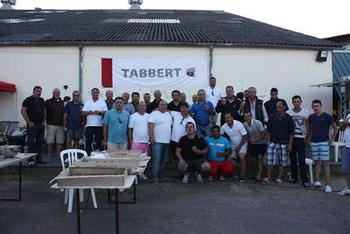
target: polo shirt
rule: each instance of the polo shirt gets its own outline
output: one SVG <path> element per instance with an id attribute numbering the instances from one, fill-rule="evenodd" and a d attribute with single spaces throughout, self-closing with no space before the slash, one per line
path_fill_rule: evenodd
<path id="1" fill-rule="evenodd" d="M 311 124 L 311 130 L 312 134 L 311 138 L 311 142 L 315 143 L 326 142 L 329 140 L 329 134 L 331 125 L 335 122 L 332 116 L 324 112 L 322 114 L 318 116 L 314 113 L 315 114 L 310 115 L 309 120 Z"/>
<path id="2" fill-rule="evenodd" d="M 206 93 L 206 100 L 212 103 L 214 107 L 215 108 L 219 100 L 220 100 L 222 96 L 220 88 L 217 87 L 217 86 L 213 88 L 209 86 L 204 89 Z"/>
<path id="3" fill-rule="evenodd" d="M 186 135 L 186 124 L 189 122 L 191 122 L 196 126 L 195 122 L 191 116 L 189 115 L 185 118 L 182 116 L 180 112 L 175 111 L 171 111 L 171 114 L 173 118 L 172 136 L 171 140 L 175 142 L 179 142 L 179 140 L 181 137 Z"/>
<path id="4" fill-rule="evenodd" d="M 63 124 L 64 106 L 64 102 L 61 98 L 55 99 L 57 98 L 52 98 L 47 100 L 46 101 L 46 121 L 48 125 L 62 126 Z"/>
<path id="5" fill-rule="evenodd" d="M 220 129 L 221 134 L 225 134 L 229 136 L 230 140 L 232 145 L 235 146 L 239 145 L 241 141 L 243 136 L 247 135 L 247 132 L 242 123 L 238 121 L 234 120 L 232 127 L 230 127 L 226 122 Z"/>
<path id="6" fill-rule="evenodd" d="M 192 106 L 191 113 L 193 114 L 195 122 L 198 124 L 202 126 L 206 126 L 209 125 L 211 115 L 205 110 L 204 106 L 207 105 L 208 105 L 210 110 L 214 111 L 214 107 L 212 103 L 208 101 L 204 102 L 203 102 L 195 104 Z"/>
<path id="7" fill-rule="evenodd" d="M 96 111 L 105 112 L 108 110 L 105 101 L 99 99 L 95 101 L 92 99 L 86 101 L 83 107 L 83 111 L 87 112 L 90 111 Z M 102 115 L 88 115 L 87 118 L 86 127 L 102 127 L 102 119 L 103 119 Z"/>
<path id="8" fill-rule="evenodd" d="M 65 107 L 65 113 L 67 113 L 67 128 L 70 129 L 79 129 L 83 127 L 82 122 L 82 107 L 83 107 L 82 103 L 75 103 L 72 101 L 73 102 L 68 102 L 66 106 Z"/>
<path id="9" fill-rule="evenodd" d="M 249 141 L 257 137 L 263 132 L 265 131 L 265 129 L 263 125 L 259 120 L 253 119 L 250 125 L 249 126 L 247 122 L 244 123 L 244 126 L 248 134 Z M 267 140 L 266 137 L 253 144 L 267 144 Z"/>
<path id="10" fill-rule="evenodd" d="M 35 97 L 32 96 L 28 97 L 23 101 L 22 106 L 27 108 L 27 114 L 30 121 L 36 123 L 41 123 L 43 122 L 45 117 L 45 113 L 46 105 L 44 99 L 40 97 Z"/>
<path id="11" fill-rule="evenodd" d="M 221 162 L 225 161 L 225 157 L 218 157 L 217 154 L 225 152 L 226 150 L 231 148 L 230 144 L 226 138 L 222 136 L 218 137 L 220 138 L 208 137 L 206 137 L 205 140 L 208 146 L 209 151 L 208 156 L 208 160 L 210 161 Z"/>
<path id="12" fill-rule="evenodd" d="M 112 143 L 113 144 L 122 144 L 126 143 L 128 139 L 127 134 L 129 118 L 129 113 L 125 111 L 118 112 L 114 107 L 113 109 L 107 112 L 106 113 L 103 119 L 103 123 L 104 125 L 108 125 L 108 142 Z"/>

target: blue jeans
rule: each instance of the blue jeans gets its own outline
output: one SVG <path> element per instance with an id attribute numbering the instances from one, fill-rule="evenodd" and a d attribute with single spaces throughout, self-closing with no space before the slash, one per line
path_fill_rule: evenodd
<path id="1" fill-rule="evenodd" d="M 156 144 L 152 144 L 151 149 L 152 147 L 152 176 L 155 178 L 160 178 L 162 174 L 162 173 L 166 160 L 168 154 L 169 144 L 163 143 L 154 143 Z"/>
<path id="2" fill-rule="evenodd" d="M 39 162 L 41 161 L 41 156 L 42 146 L 44 142 L 44 136 L 45 128 L 43 125 L 43 123 L 34 123 L 34 126 L 32 127 L 27 126 L 27 140 L 28 152 L 31 153 L 35 153 L 39 154 L 36 157 L 36 161 Z"/>
<path id="3" fill-rule="evenodd" d="M 196 130 L 198 135 L 204 137 L 211 136 L 211 126 L 209 125 L 206 126 L 197 124 L 196 126 Z"/>

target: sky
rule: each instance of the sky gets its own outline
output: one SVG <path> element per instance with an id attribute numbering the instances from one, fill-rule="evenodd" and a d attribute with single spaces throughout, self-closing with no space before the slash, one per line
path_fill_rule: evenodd
<path id="1" fill-rule="evenodd" d="M 350 22 L 349 18 L 350 12 L 350 0 L 175 0 L 144 0 L 141 9 L 181 9 L 214 10 L 221 10 L 270 24 L 316 37 L 323 38 L 350 33 Z M 127 0 L 18 0 L 15 9 L 33 9 L 37 7 L 44 9 L 128 9 L 129 5 Z"/>

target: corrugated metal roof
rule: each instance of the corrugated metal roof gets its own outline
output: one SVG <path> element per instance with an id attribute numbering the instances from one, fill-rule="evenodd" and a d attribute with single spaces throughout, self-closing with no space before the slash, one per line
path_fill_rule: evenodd
<path id="1" fill-rule="evenodd" d="M 25 10 L 0 11 L 0 45 L 131 45 L 180 45 L 203 46 L 211 45 L 237 47 L 271 47 L 317 49 L 322 48 L 332 49 L 340 46 L 335 43 L 270 25 L 243 17 L 221 11 L 159 10 L 58 10 L 29 11 Z"/>
<path id="2" fill-rule="evenodd" d="M 333 55 L 333 80 L 336 81 L 340 81 L 342 76 L 350 76 L 350 52 L 334 52 Z"/>

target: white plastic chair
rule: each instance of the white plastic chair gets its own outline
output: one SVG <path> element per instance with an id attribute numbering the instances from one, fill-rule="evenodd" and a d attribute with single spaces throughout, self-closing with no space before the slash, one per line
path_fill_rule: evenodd
<path id="1" fill-rule="evenodd" d="M 344 147 L 345 146 L 344 139 L 344 131 L 340 131 L 339 133 L 338 140 L 337 142 L 334 142 L 330 145 L 333 146 L 335 150 L 334 149 L 335 158 L 335 162 L 338 162 L 340 157 L 341 152 L 340 151 L 340 147 Z"/>
<path id="2" fill-rule="evenodd" d="M 305 161 L 306 165 L 309 167 L 310 183 L 312 184 L 314 183 L 313 174 L 313 160 L 308 158 L 306 158 Z"/>
<path id="3" fill-rule="evenodd" d="M 61 151 L 60 154 L 60 158 L 62 166 L 62 168 L 64 171 L 67 167 L 66 168 L 66 163 L 68 163 L 68 167 L 69 167 L 73 165 L 74 162 L 78 161 L 78 154 L 82 154 L 83 156 L 87 156 L 87 152 L 83 150 L 77 149 L 66 149 L 68 150 Z M 75 190 L 73 189 L 65 189 L 65 193 L 64 202 L 65 206 L 68 202 L 68 213 L 71 213 L 73 204 L 74 194 Z M 94 189 L 91 189 L 91 195 L 93 203 L 94 208 L 97 208 L 97 205 L 95 193 Z M 83 189 L 80 189 L 79 192 L 80 198 L 80 202 L 82 202 L 84 198 L 84 196 L 83 198 L 84 193 Z"/>

